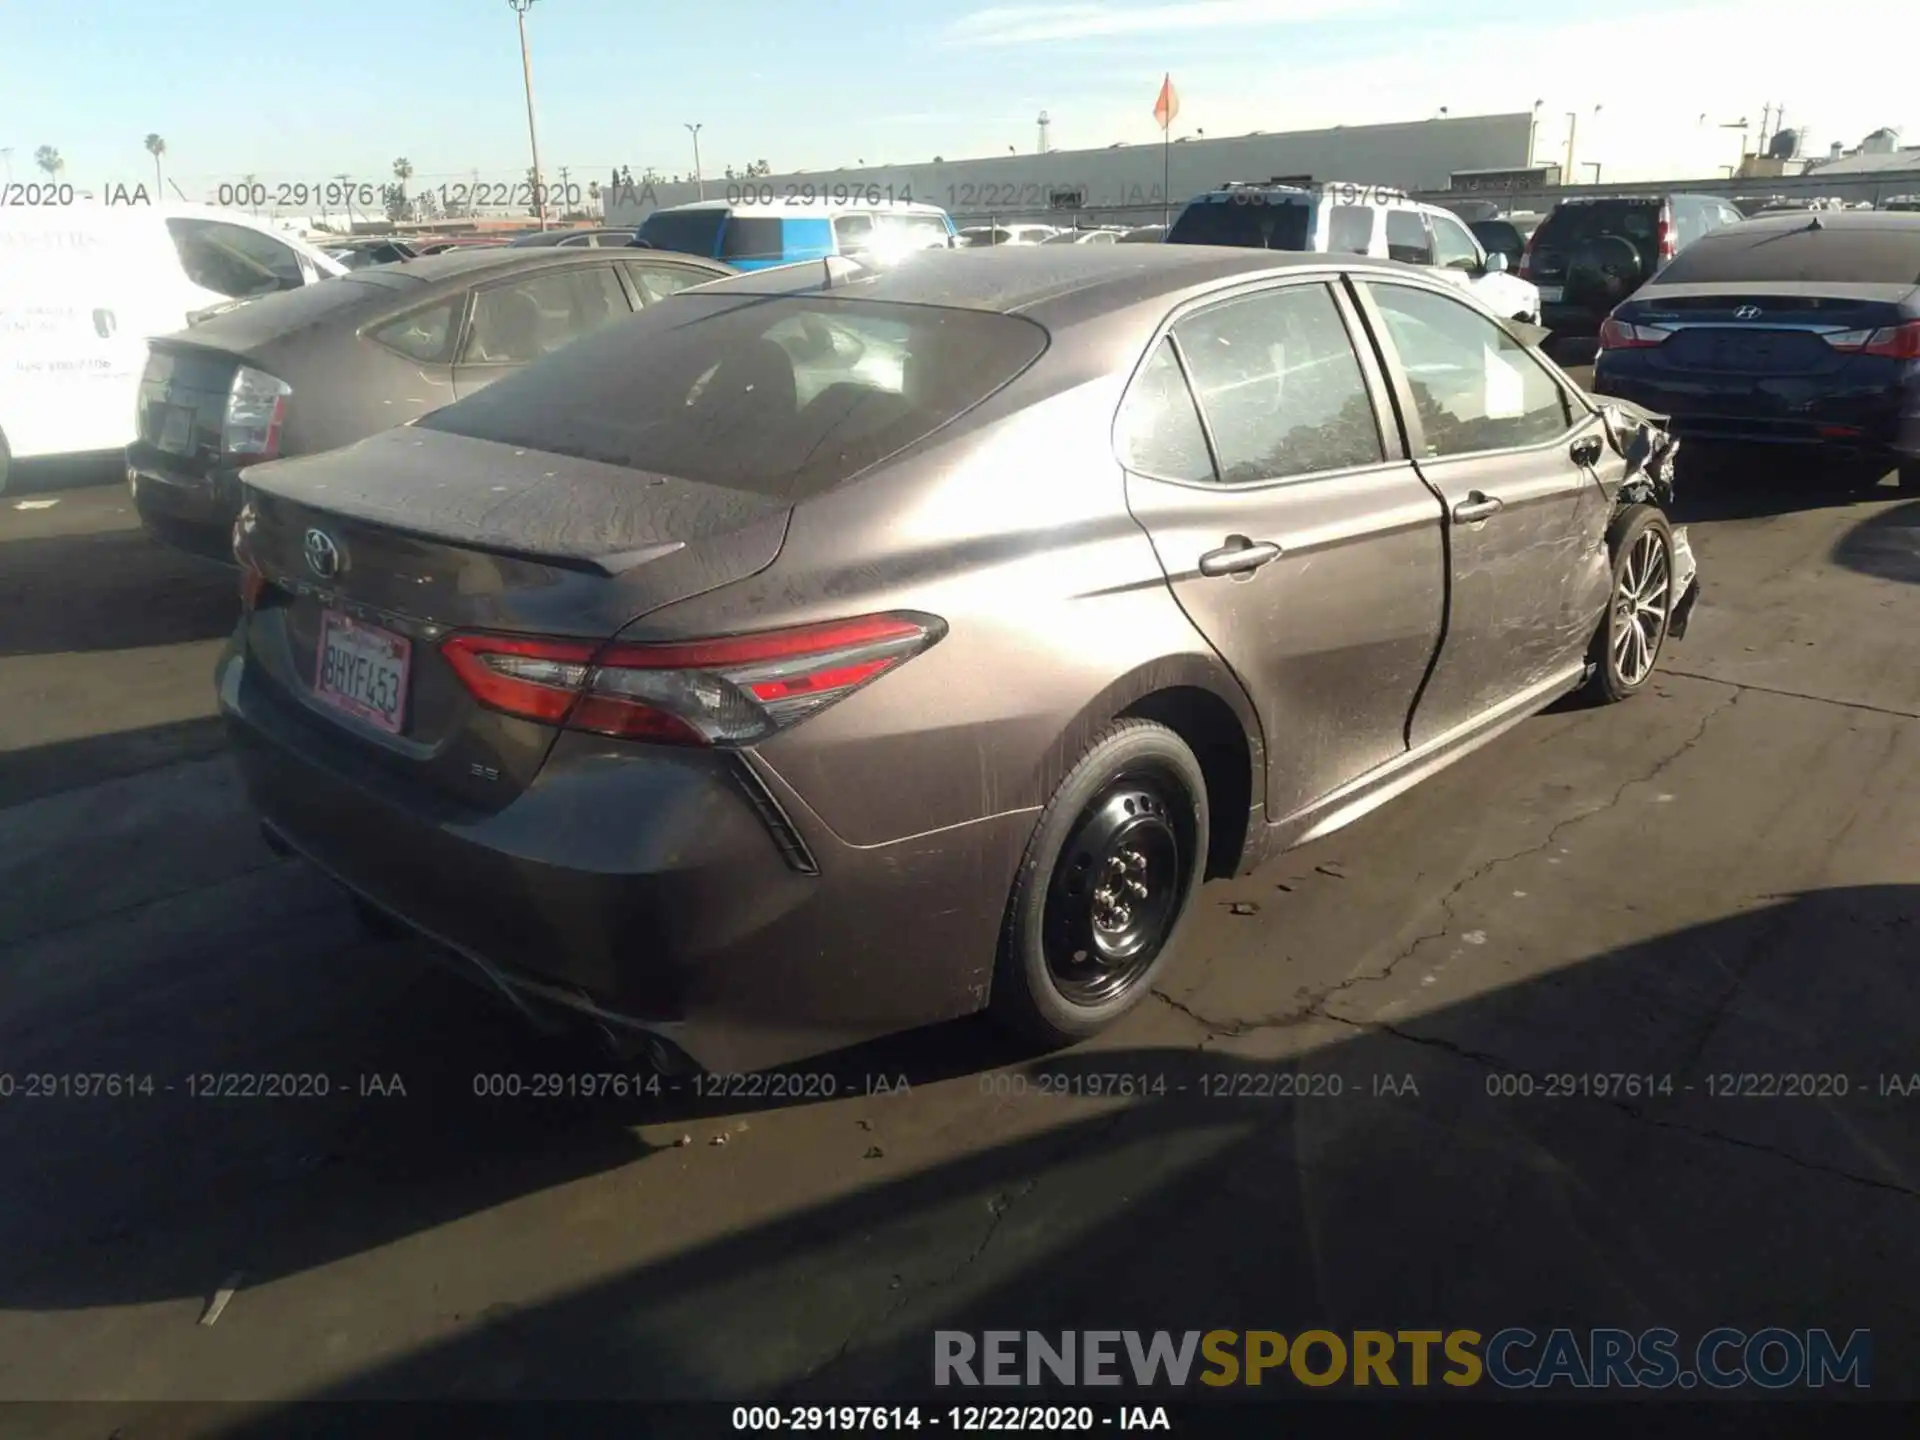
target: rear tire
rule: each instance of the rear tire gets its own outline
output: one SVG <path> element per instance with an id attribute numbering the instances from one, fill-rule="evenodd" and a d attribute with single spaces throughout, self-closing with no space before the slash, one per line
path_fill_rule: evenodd
<path id="1" fill-rule="evenodd" d="M 990 1003 L 995 1019 L 1025 1039 L 1052 1048 L 1091 1036 L 1111 1024 L 1148 994 L 1206 872 L 1210 814 L 1204 774 L 1191 749 L 1174 731 L 1153 721 L 1125 718 L 1105 730 L 1062 782 L 1037 823 L 1011 894 Z"/>
<path id="2" fill-rule="evenodd" d="M 1904 495 L 1920 495 L 1920 460 L 1908 460 L 1901 463 L 1898 468 L 1897 477 L 1898 489 Z"/>
<path id="3" fill-rule="evenodd" d="M 1594 668 L 1585 688 L 1586 699 L 1595 704 L 1613 704 L 1639 693 L 1650 680 L 1667 636 L 1673 610 L 1682 597 L 1674 592 L 1674 550 L 1671 528 L 1662 511 L 1651 505 L 1635 505 L 1622 512 L 1608 532 L 1609 550 L 1614 562 L 1606 609 L 1588 657 Z"/>

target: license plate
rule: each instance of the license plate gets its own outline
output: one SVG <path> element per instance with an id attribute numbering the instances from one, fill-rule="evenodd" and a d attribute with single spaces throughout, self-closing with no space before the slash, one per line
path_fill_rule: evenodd
<path id="1" fill-rule="evenodd" d="M 347 714 L 394 734 L 401 732 L 409 678 L 411 642 L 406 638 L 332 610 L 322 613 L 320 640 L 316 657 L 314 688 L 318 699 Z"/>
<path id="2" fill-rule="evenodd" d="M 192 453 L 192 429 L 194 412 L 188 408 L 168 405 L 165 410 L 158 442 L 159 448 L 170 453 L 186 455 Z"/>
<path id="3" fill-rule="evenodd" d="M 1538 290 L 1542 303 L 1561 303 L 1563 296 L 1563 287 L 1556 285 L 1539 285 Z"/>

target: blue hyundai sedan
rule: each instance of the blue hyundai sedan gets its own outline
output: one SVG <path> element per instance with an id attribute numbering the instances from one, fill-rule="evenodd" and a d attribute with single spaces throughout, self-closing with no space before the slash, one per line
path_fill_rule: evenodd
<path id="1" fill-rule="evenodd" d="M 1702 236 L 1613 312 L 1602 326 L 1592 385 L 1597 393 L 1627 399 L 1671 417 L 1671 432 L 1689 440 L 1828 447 L 1847 458 L 1883 460 L 1898 468 L 1903 490 L 1920 491 L 1920 214 L 1814 211 L 1752 220 Z"/>

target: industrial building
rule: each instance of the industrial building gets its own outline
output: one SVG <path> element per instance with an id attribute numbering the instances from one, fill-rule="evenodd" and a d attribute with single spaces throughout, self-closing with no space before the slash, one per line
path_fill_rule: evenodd
<path id="1" fill-rule="evenodd" d="M 898 165 L 767 175 L 750 179 L 646 184 L 616 175 L 602 196 L 608 225 L 636 225 L 655 209 L 702 199 L 765 200 L 890 197 L 940 205 L 963 224 L 1000 220 L 1159 222 L 1171 206 L 1228 181 L 1259 181 L 1285 176 L 1386 185 L 1413 191 L 1446 190 L 1457 172 L 1526 167 L 1534 117 L 1519 113 L 1228 137 L 1185 137 L 1168 146 L 1151 143 Z"/>

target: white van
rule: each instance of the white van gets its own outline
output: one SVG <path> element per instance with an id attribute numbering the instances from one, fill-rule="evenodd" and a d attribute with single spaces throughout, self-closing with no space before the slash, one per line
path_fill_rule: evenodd
<path id="1" fill-rule="evenodd" d="M 200 315 L 263 294 L 292 289 L 345 273 L 345 267 L 298 239 L 252 217 L 198 205 L 111 206 L 83 203 L 66 207 L 0 207 L 0 491 L 13 459 L 121 448 L 134 438 L 136 401 L 150 337 L 185 329 Z"/>

